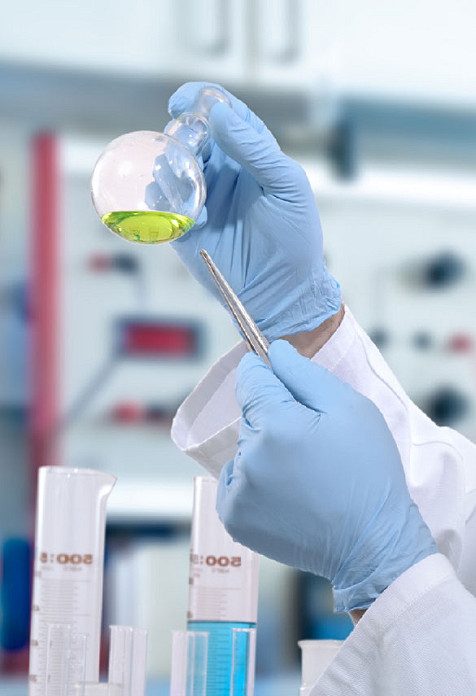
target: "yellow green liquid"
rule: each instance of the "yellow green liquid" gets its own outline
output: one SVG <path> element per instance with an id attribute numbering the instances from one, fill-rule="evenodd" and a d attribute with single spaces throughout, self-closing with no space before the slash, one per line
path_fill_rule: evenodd
<path id="1" fill-rule="evenodd" d="M 126 240 L 142 243 L 159 243 L 173 240 L 179 238 L 194 225 L 194 220 L 188 217 L 169 212 L 151 211 L 113 211 L 102 216 L 101 220 L 111 230 Z"/>

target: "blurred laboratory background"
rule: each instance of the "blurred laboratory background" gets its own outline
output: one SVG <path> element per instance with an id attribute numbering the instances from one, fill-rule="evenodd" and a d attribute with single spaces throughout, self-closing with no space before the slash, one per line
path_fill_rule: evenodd
<path id="1" fill-rule="evenodd" d="M 454 427 L 473 440 L 476 436 L 476 79 L 475 0 L 400 0 L 113 0 L 84 0 L 77 2 L 18 0 L 3 3 L 0 31 L 0 545 L 2 556 L 0 627 L 0 693 L 26 694 L 30 603 L 29 591 L 37 469 L 46 463 L 102 469 L 119 477 L 108 506 L 105 578 L 104 653 L 106 657 L 108 623 L 148 627 L 150 694 L 165 693 L 170 666 L 171 629 L 185 628 L 193 477 L 203 472 L 172 445 L 169 432 L 173 412 L 215 360 L 239 339 L 228 316 L 196 283 L 167 244 L 145 247 L 125 242 L 104 228 L 90 203 L 89 180 L 96 159 L 110 139 L 131 130 L 162 130 L 167 121 L 167 98 L 182 82 L 195 79 L 219 82 L 247 102 L 272 129 L 284 150 L 304 164 L 321 211 L 328 265 L 343 287 L 344 299 L 385 356 L 413 400 L 437 423 Z M 352 628 L 347 615 L 333 615 L 329 584 L 263 559 L 261 566 L 257 657 L 258 693 L 277 693 L 278 682 L 294 694 L 299 685 L 298 638 L 344 638 Z"/>

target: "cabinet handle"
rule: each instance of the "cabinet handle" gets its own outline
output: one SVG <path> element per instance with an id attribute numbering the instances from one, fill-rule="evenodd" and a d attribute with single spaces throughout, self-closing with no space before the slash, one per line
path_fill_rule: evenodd
<path id="1" fill-rule="evenodd" d="M 301 19 L 302 9 L 300 1 L 292 0 L 260 0 L 260 11 L 256 14 L 260 25 L 259 29 L 262 58 L 283 64 L 289 64 L 298 59 L 301 51 L 300 41 L 301 37 Z"/>
<path id="2" fill-rule="evenodd" d="M 187 44 L 195 52 L 213 57 L 223 54 L 230 45 L 230 0 L 183 0 L 178 5 L 184 24 L 184 33 Z M 180 11 L 182 5 L 183 11 Z"/>

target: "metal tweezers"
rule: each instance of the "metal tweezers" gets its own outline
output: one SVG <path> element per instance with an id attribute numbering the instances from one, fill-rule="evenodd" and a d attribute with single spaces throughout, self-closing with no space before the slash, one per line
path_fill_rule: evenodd
<path id="1" fill-rule="evenodd" d="M 269 343 L 247 311 L 244 306 L 219 270 L 206 250 L 201 249 L 200 253 L 218 289 L 243 335 L 248 346 L 252 350 L 269 365 L 268 353 Z"/>

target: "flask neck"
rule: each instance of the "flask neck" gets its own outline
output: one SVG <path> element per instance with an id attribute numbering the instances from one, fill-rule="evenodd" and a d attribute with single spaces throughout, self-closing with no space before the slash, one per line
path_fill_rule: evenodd
<path id="1" fill-rule="evenodd" d="M 165 130 L 165 134 L 183 143 L 195 156 L 199 156 L 204 146 L 210 137 L 208 120 L 210 112 L 214 105 L 219 102 L 226 104 L 231 108 L 231 103 L 227 95 L 220 88 L 210 85 L 201 88 L 197 94 L 195 99 L 191 106 L 190 111 L 182 114 L 176 119 L 169 124 Z"/>
<path id="2" fill-rule="evenodd" d="M 165 134 L 179 141 L 187 147 L 196 157 L 199 156 L 204 146 L 209 138 L 209 128 L 208 123 L 205 118 L 197 114 L 188 113 L 184 113 L 170 123 L 165 130 Z"/>

